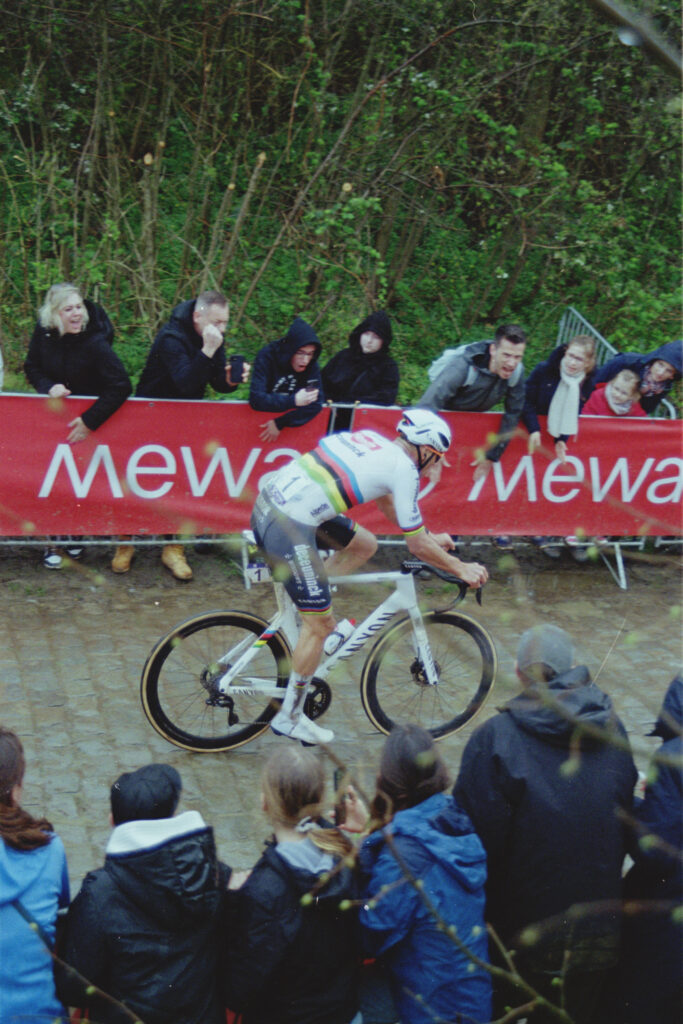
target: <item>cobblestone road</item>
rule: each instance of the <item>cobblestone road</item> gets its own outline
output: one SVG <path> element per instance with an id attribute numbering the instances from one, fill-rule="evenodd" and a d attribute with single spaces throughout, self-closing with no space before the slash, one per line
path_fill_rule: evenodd
<path id="1" fill-rule="evenodd" d="M 246 591 L 227 551 L 190 555 L 196 578 L 191 584 L 179 584 L 161 567 L 158 550 L 139 551 L 129 575 L 118 578 L 109 572 L 107 549 L 90 549 L 81 565 L 65 572 L 44 571 L 36 549 L 16 547 L 0 550 L 0 599 L 6 631 L 0 657 L 0 721 L 17 731 L 25 744 L 28 764 L 24 803 L 34 813 L 45 813 L 65 842 L 73 886 L 78 887 L 84 872 L 101 863 L 108 834 L 108 790 L 116 775 L 154 759 L 168 762 L 180 769 L 184 784 L 182 808 L 197 808 L 215 829 L 221 857 L 236 867 L 251 866 L 268 831 L 259 811 L 259 770 L 277 738 L 269 733 L 230 754 L 194 754 L 172 747 L 153 731 L 142 714 L 138 692 L 141 667 L 154 641 L 182 618 L 209 608 L 251 607 L 268 615 L 274 602 L 269 586 Z M 681 665 L 681 580 L 679 556 L 629 562 L 629 590 L 620 591 L 602 564 L 576 565 L 566 553 L 557 564 L 521 547 L 518 560 L 485 546 L 463 554 L 486 562 L 492 573 L 481 610 L 468 598 L 469 612 L 486 624 L 496 641 L 500 662 L 498 682 L 481 718 L 517 691 L 513 673 L 515 645 L 521 632 L 538 621 L 551 621 L 568 630 L 578 642 L 582 659 L 613 698 L 631 736 L 638 765 L 644 767 L 657 742 L 646 738 L 666 687 Z M 335 677 L 333 702 L 323 721 L 335 729 L 335 751 L 370 789 L 382 742 L 363 713 L 357 693 L 362 653 Z M 456 773 L 461 750 L 474 724 L 440 745 L 450 767 Z M 357 615 L 359 606 L 372 607 L 367 594 L 339 593 L 335 606 L 340 615 Z M 400 556 L 392 548 L 382 554 L 383 567 L 395 567 Z"/>

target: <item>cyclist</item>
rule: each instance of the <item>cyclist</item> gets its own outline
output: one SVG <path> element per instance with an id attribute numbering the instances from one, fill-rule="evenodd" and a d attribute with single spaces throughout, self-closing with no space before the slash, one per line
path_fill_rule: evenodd
<path id="1" fill-rule="evenodd" d="M 472 587 L 481 587 L 489 577 L 484 565 L 467 563 L 448 553 L 455 545 L 448 533 L 430 534 L 423 524 L 418 502 L 421 473 L 436 483 L 441 475 L 441 461 L 451 443 L 451 429 L 440 416 L 428 409 L 408 409 L 397 426 L 398 435 L 393 441 L 370 429 L 325 436 L 314 449 L 265 478 L 250 521 L 257 541 L 268 557 L 277 577 L 279 567 L 288 593 L 301 614 L 301 630 L 292 658 L 292 670 L 281 708 L 270 723 L 274 732 L 311 744 L 332 741 L 334 734 L 303 715 L 304 699 L 321 657 L 324 640 L 335 628 L 327 573 L 340 576 L 352 571 L 372 556 L 378 545 L 373 533 L 351 521 L 344 513 L 354 506 L 374 500 L 383 513 L 403 531 L 409 551 L 417 558 L 461 578 Z M 335 549 L 324 567 L 317 546 Z"/>

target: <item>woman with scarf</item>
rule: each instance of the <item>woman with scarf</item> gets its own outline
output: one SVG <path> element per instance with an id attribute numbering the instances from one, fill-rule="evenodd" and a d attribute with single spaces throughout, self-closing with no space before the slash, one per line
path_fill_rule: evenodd
<path id="1" fill-rule="evenodd" d="M 578 433 L 579 414 L 594 389 L 595 356 L 595 340 L 589 335 L 577 335 L 566 344 L 558 346 L 547 359 L 536 366 L 526 382 L 525 403 L 521 418 L 529 432 L 529 449 L 531 454 L 541 446 L 541 431 L 538 416 L 547 415 L 547 430 L 554 443 L 556 456 L 563 465 L 566 461 L 568 439 Z M 532 538 L 550 558 L 560 557 L 560 548 L 553 538 L 540 538 Z M 583 560 L 585 549 L 574 548 L 573 552 L 577 560 Z"/>

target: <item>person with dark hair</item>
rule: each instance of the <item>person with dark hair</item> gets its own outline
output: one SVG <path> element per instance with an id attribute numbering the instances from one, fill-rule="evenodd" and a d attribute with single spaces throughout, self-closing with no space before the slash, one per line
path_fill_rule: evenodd
<path id="1" fill-rule="evenodd" d="M 398 393 L 399 377 L 398 365 L 388 352 L 392 339 L 392 328 L 390 319 L 386 312 L 380 310 L 370 314 L 350 332 L 347 346 L 331 358 L 322 371 L 322 380 L 326 398 L 337 403 L 364 403 L 385 406 L 394 404 Z M 334 427 L 336 431 L 348 429 L 352 419 L 352 409 L 341 409 L 336 412 Z"/>
<path id="2" fill-rule="evenodd" d="M 241 888 L 231 895 L 232 908 L 226 927 L 229 937 L 226 968 L 226 1001 L 230 1009 L 240 1014 L 244 1024 L 360 1024 L 357 989 L 360 960 L 356 914 L 344 905 L 358 896 L 353 870 L 343 862 L 354 850 L 347 836 L 322 818 L 325 792 L 323 765 L 311 750 L 289 744 L 276 749 L 265 764 L 261 781 L 261 805 L 275 833 Z"/>
<path id="3" fill-rule="evenodd" d="M 640 379 L 640 404 L 648 415 L 654 412 L 662 398 L 666 397 L 675 382 L 681 379 L 683 358 L 683 341 L 679 339 L 660 346 L 652 352 L 644 354 L 633 352 L 621 353 L 606 362 L 596 373 L 596 381 L 600 383 L 611 381 L 623 368 L 635 371 Z"/>
<path id="4" fill-rule="evenodd" d="M 132 1012 L 148 1024 L 225 1024 L 218 989 L 220 913 L 229 870 L 217 860 L 213 833 L 196 810 L 175 815 L 182 788 L 178 770 L 167 764 L 151 764 L 120 776 L 110 789 L 111 821 L 114 827 L 107 845 L 104 866 L 88 874 L 67 915 L 63 960 L 87 980 L 85 984 L 69 970 L 61 972 L 58 991 L 66 1004 L 89 1008 L 91 1019 L 101 1024 L 129 1024 Z M 127 1007 L 130 1013 L 100 995 L 102 991 Z"/>
<path id="5" fill-rule="evenodd" d="M 230 366 L 227 361 L 224 337 L 229 321 L 229 306 L 227 298 L 219 291 L 204 291 L 195 299 L 182 302 L 173 309 L 170 319 L 160 328 L 150 350 L 136 390 L 136 396 L 142 398 L 202 400 L 209 386 L 219 393 L 233 393 L 241 382 L 232 381 Z M 186 558 L 184 547 L 170 536 L 161 551 L 161 563 L 180 581 L 192 580 L 193 572 Z M 111 566 L 113 573 L 123 574 L 129 571 L 135 552 L 134 544 L 118 544 Z M 248 381 L 250 365 L 243 363 L 242 382 Z"/>
<path id="6" fill-rule="evenodd" d="M 496 443 L 487 450 L 485 457 L 475 462 L 474 480 L 487 474 L 493 462 L 499 461 L 519 421 L 524 404 L 525 386 L 523 359 L 527 338 L 521 327 L 510 324 L 497 327 L 492 341 L 475 342 L 446 353 L 437 362 L 432 382 L 417 404 L 436 410 L 470 411 L 483 412 L 502 402 L 505 410 L 501 420 Z"/>
<path id="7" fill-rule="evenodd" d="M 519 975 L 548 1000 L 562 1003 L 575 1024 L 598 1024 L 596 1009 L 605 980 L 617 961 L 622 866 L 626 850 L 626 827 L 622 816 L 629 814 L 637 775 L 625 730 L 615 713 L 610 698 L 596 686 L 585 666 L 575 665 L 574 644 L 566 631 L 544 623 L 524 632 L 518 645 L 516 669 L 523 691 L 474 731 L 466 744 L 453 794 L 467 811 L 486 850 L 488 866 L 486 918 L 508 950 L 517 950 L 514 959 Z M 514 1001 L 528 1003 L 528 994 L 497 983 L 494 993 L 494 1016 Z M 542 1024 L 556 1019 L 536 1006 L 532 1018 Z"/>
<path id="8" fill-rule="evenodd" d="M 0 1020 L 4 1023 L 33 1019 L 56 1020 L 66 1014 L 56 994 L 52 960 L 46 947 L 54 947 L 58 911 L 69 904 L 69 887 L 65 852 L 61 841 L 45 818 L 35 818 L 22 808 L 21 803 L 25 766 L 23 747 L 15 732 L 0 726 Z"/>
<path id="9" fill-rule="evenodd" d="M 79 396 L 97 396 L 95 401 L 80 415 L 69 421 L 68 444 L 80 443 L 101 426 L 119 409 L 131 392 L 131 382 L 123 365 L 113 349 L 114 329 L 103 307 L 83 298 L 79 288 L 70 282 L 50 286 L 38 315 L 38 321 L 31 337 L 24 367 L 27 380 L 38 392 L 60 401 Z M 43 565 L 50 569 L 61 569 L 65 563 L 61 547 L 49 546 L 43 554 Z M 84 548 L 73 543 L 67 543 L 66 553 L 69 559 L 80 559 Z"/>
<path id="10" fill-rule="evenodd" d="M 630 851 L 634 864 L 626 876 L 624 887 L 625 909 L 621 959 L 615 1003 L 617 1008 L 614 1024 L 641 1024 L 647 1020 L 661 1024 L 680 1024 L 683 1008 L 683 930 L 679 916 L 683 898 L 683 675 L 678 675 L 671 681 L 651 735 L 659 736 L 663 742 L 651 761 L 644 798 L 634 812 L 634 839 Z"/>
<path id="11" fill-rule="evenodd" d="M 453 797 L 446 794 L 449 776 L 431 735 L 418 725 L 395 726 L 384 744 L 371 811 L 371 833 L 360 847 L 359 858 L 365 901 L 359 913 L 365 949 L 389 970 L 394 1001 L 402 1024 L 431 1024 L 435 1019 L 462 1022 L 490 1020 L 491 996 L 490 976 L 484 965 L 488 960 L 488 946 L 484 918 L 485 851 L 467 814 Z M 421 892 L 412 885 L 410 880 L 420 880 Z"/>
<path id="12" fill-rule="evenodd" d="M 249 398 L 249 403 L 254 410 L 277 413 L 275 418 L 268 420 L 262 424 L 261 441 L 275 442 L 285 427 L 296 427 L 307 423 L 321 411 L 324 397 L 321 375 L 318 363 L 322 345 L 314 329 L 302 318 L 296 317 L 290 326 L 285 336 L 270 343 L 259 350 L 255 359 Z"/>

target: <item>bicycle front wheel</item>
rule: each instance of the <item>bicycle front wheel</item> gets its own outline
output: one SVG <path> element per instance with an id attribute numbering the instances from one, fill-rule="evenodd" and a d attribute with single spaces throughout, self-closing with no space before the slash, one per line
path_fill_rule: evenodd
<path id="1" fill-rule="evenodd" d="M 217 693 L 216 682 L 233 662 L 267 629 L 268 623 L 261 618 L 242 611 L 208 612 L 183 622 L 157 642 L 146 661 L 141 678 L 141 699 L 145 714 L 157 732 L 174 745 L 193 751 L 223 751 L 241 746 L 265 731 L 279 705 L 258 692 L 259 681 L 271 686 L 285 687 L 288 681 L 290 650 L 282 634 L 275 632 L 264 644 L 254 651 L 244 671 L 244 680 L 238 678 L 233 681 L 246 692 L 230 694 L 229 706 L 221 706 Z"/>
<path id="2" fill-rule="evenodd" d="M 381 635 L 374 645 L 363 668 L 361 679 L 361 700 L 367 716 L 380 732 L 389 733 L 395 724 L 417 723 L 428 730 L 435 739 L 443 738 L 460 729 L 476 715 L 486 699 L 493 685 L 497 669 L 497 657 L 493 641 L 487 630 L 474 620 L 461 613 L 429 611 L 422 616 L 439 682 L 430 686 L 418 656 L 416 639 L 410 616 L 404 616 Z"/>

